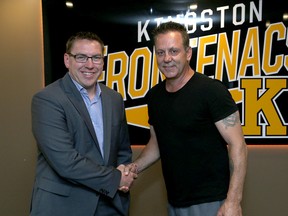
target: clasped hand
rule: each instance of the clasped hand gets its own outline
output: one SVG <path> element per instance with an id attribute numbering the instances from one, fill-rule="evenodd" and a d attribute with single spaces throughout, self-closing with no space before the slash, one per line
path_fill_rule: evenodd
<path id="1" fill-rule="evenodd" d="M 138 176 L 137 171 L 137 166 L 133 163 L 127 165 L 126 166 L 122 164 L 117 167 L 118 170 L 121 171 L 121 179 L 120 184 L 118 190 L 119 190 L 126 193 L 127 192 L 129 191 L 132 186 L 135 179 L 137 179 Z"/>

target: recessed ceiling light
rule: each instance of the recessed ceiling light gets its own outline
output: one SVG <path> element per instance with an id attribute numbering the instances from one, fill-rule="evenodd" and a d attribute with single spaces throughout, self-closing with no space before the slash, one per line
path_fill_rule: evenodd
<path id="1" fill-rule="evenodd" d="M 66 6 L 69 8 L 73 8 L 73 2 L 69 1 L 66 1 Z"/>

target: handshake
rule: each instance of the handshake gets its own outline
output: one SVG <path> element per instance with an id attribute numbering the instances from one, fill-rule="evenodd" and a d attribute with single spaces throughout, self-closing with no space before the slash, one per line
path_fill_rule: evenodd
<path id="1" fill-rule="evenodd" d="M 132 186 L 135 179 L 137 179 L 138 175 L 138 169 L 137 164 L 133 163 L 129 163 L 131 164 L 125 165 L 122 164 L 117 167 L 118 170 L 121 171 L 121 177 L 120 184 L 118 190 L 119 190 L 126 193 L 127 192 L 129 191 Z"/>

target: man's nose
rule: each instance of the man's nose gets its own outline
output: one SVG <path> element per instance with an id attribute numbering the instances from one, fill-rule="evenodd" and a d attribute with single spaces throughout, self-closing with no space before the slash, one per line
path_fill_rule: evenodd
<path id="1" fill-rule="evenodd" d="M 94 65 L 94 64 L 91 57 L 88 57 L 88 58 L 85 64 L 86 66 L 93 67 Z"/>
<path id="2" fill-rule="evenodd" d="M 171 61 L 172 57 L 172 55 L 167 51 L 166 53 L 165 51 L 164 57 L 164 61 Z"/>

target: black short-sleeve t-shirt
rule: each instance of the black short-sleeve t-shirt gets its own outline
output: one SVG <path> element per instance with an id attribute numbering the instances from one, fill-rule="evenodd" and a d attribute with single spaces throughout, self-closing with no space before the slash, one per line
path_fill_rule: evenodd
<path id="1" fill-rule="evenodd" d="M 228 158 L 227 145 L 215 126 L 215 122 L 223 119 L 238 110 L 237 106 L 230 93 L 226 87 L 218 80 L 212 79 L 200 73 L 195 73 L 189 81 L 181 89 L 176 92 L 171 93 L 166 91 L 165 86 L 165 80 L 155 86 L 148 92 L 147 97 L 149 120 L 149 124 L 153 126 L 155 130 L 159 147 L 162 165 L 169 203 L 177 207 L 183 207 L 201 203 L 225 199 L 228 190 L 229 180 L 229 163 Z"/>

